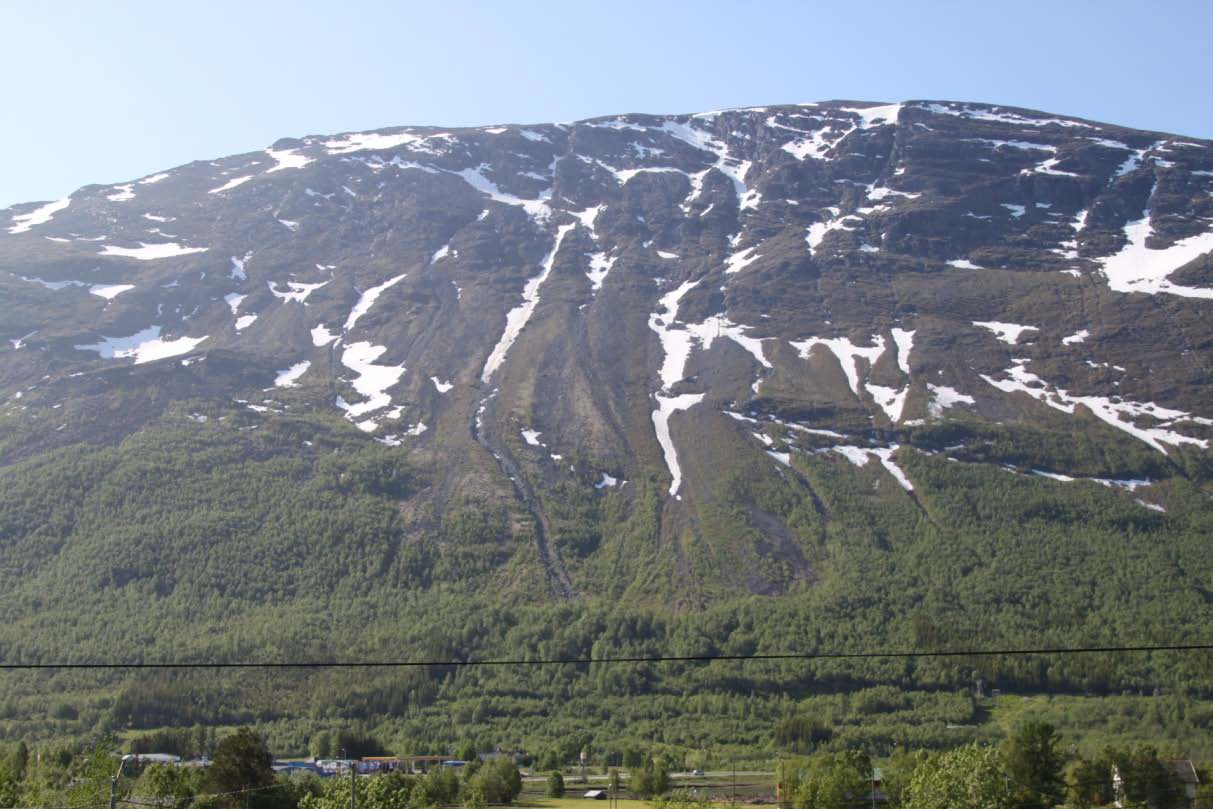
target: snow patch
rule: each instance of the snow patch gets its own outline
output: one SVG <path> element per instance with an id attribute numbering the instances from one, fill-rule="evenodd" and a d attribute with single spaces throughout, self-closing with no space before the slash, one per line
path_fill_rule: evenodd
<path id="1" fill-rule="evenodd" d="M 899 448 L 899 444 L 893 444 L 885 448 L 874 448 L 869 451 L 878 457 L 882 465 L 897 481 L 906 491 L 913 491 L 914 488 L 911 481 L 901 468 L 893 461 L 892 454 Z"/>
<path id="2" fill-rule="evenodd" d="M 152 244 L 140 242 L 140 246 L 136 248 L 127 248 L 110 245 L 103 245 L 99 255 L 106 256 L 115 256 L 147 261 L 169 258 L 208 251 L 208 247 L 189 247 L 174 243 L 158 243 Z"/>
<path id="3" fill-rule="evenodd" d="M 762 339 L 750 337 L 745 333 L 750 327 L 732 323 L 726 316 L 714 315 L 697 324 L 686 324 L 686 331 L 699 341 L 703 350 L 709 350 L 717 338 L 730 339 L 747 352 L 762 366 L 769 369 L 774 367 L 765 357 L 762 345 Z M 691 345 L 687 344 L 688 352 Z"/>
<path id="4" fill-rule="evenodd" d="M 971 405 L 975 404 L 975 399 L 971 396 L 962 393 L 952 387 L 927 383 L 927 387 L 933 394 L 932 400 L 928 405 L 928 413 L 931 417 L 938 418 L 942 416 L 944 410 L 960 404 L 966 404 Z"/>
<path id="5" fill-rule="evenodd" d="M 902 104 L 888 104 L 862 108 L 848 107 L 840 107 L 841 110 L 857 114 L 861 120 L 860 128 L 867 129 L 887 125 L 895 125 L 902 108 Z"/>
<path id="6" fill-rule="evenodd" d="M 330 332 L 326 326 L 320 325 L 311 329 L 311 335 L 314 347 L 322 347 L 327 345 L 337 339 L 339 335 Z"/>
<path id="7" fill-rule="evenodd" d="M 688 281 L 660 298 L 661 311 L 650 314 L 648 322 L 649 327 L 657 334 L 663 350 L 663 362 L 659 373 L 664 391 L 668 390 L 682 378 L 684 365 L 690 350 L 690 332 L 670 330 L 676 319 L 680 299 L 689 291 L 697 285 L 698 281 Z"/>
<path id="8" fill-rule="evenodd" d="M 810 255 L 814 255 L 827 234 L 835 230 L 854 230 L 857 225 L 847 220 L 861 221 L 854 214 L 839 215 L 839 209 L 830 207 L 829 211 L 835 216 L 831 219 L 811 224 L 807 230 L 806 241 L 809 247 Z"/>
<path id="9" fill-rule="evenodd" d="M 864 386 L 874 400 L 882 409 L 894 424 L 900 420 L 909 390 L 908 387 L 897 389 L 868 383 Z"/>
<path id="10" fill-rule="evenodd" d="M 725 261 L 725 274 L 734 274 L 741 271 L 762 256 L 756 254 L 756 247 L 751 247 L 729 255 Z"/>
<path id="11" fill-rule="evenodd" d="M 295 364 L 286 369 L 279 372 L 274 381 L 274 387 L 285 387 L 289 388 L 298 387 L 298 379 L 310 368 L 310 361 L 305 360 Z"/>
<path id="12" fill-rule="evenodd" d="M 808 360 L 812 349 L 816 346 L 823 346 L 835 356 L 845 374 L 849 387 L 855 395 L 859 396 L 859 374 L 857 364 L 858 359 L 867 359 L 870 364 L 875 364 L 886 348 L 883 336 L 876 335 L 874 339 L 875 345 L 871 347 L 863 347 L 855 345 L 847 337 L 833 338 L 821 338 L 815 337 L 802 341 L 790 341 L 790 345 L 797 350 L 802 359 Z"/>
<path id="13" fill-rule="evenodd" d="M 1038 327 L 995 321 L 981 322 L 973 321 L 973 325 L 989 330 L 1001 341 L 1011 345 L 1016 345 L 1021 335 L 1027 331 L 1038 331 Z"/>
<path id="14" fill-rule="evenodd" d="M 618 479 L 603 471 L 600 481 L 594 484 L 594 488 L 600 490 L 604 488 L 613 487 L 617 486 L 619 482 Z"/>
<path id="15" fill-rule="evenodd" d="M 113 202 L 124 202 L 135 198 L 135 194 L 133 188 L 133 184 L 126 184 L 113 186 L 117 193 L 107 195 L 106 199 Z"/>
<path id="16" fill-rule="evenodd" d="M 843 445 L 829 447 L 831 451 L 841 455 L 857 467 L 864 467 L 874 455 L 881 464 L 895 479 L 901 487 L 907 491 L 913 491 L 912 483 L 902 470 L 896 464 L 892 458 L 893 453 L 899 448 L 899 444 L 893 444 L 887 447 L 863 447 Z"/>
<path id="17" fill-rule="evenodd" d="M 728 146 L 704 131 L 688 125 L 666 120 L 660 128 L 668 134 L 696 148 L 713 154 L 717 158 L 712 167 L 718 170 L 732 181 L 739 203 L 742 202 L 747 190 L 745 178 L 753 162 L 731 157 L 728 152 Z M 696 199 L 702 188 L 703 178 L 701 174 L 697 185 L 693 177 L 692 186 L 692 193 L 684 205 Z"/>
<path id="18" fill-rule="evenodd" d="M 678 493 L 682 480 L 682 471 L 678 461 L 676 448 L 671 436 L 669 424 L 670 417 L 676 412 L 689 409 L 703 400 L 705 393 L 695 393 L 669 397 L 657 393 L 656 398 L 658 408 L 653 411 L 652 418 L 658 442 L 662 449 L 665 462 L 673 480 L 667 493 L 677 499 L 682 499 Z"/>
<path id="19" fill-rule="evenodd" d="M 893 340 L 897 348 L 897 359 L 898 367 L 908 376 L 910 372 L 909 358 L 912 349 L 915 330 L 906 330 L 898 328 L 893 328 L 892 331 Z"/>
<path id="20" fill-rule="evenodd" d="M 600 289 L 606 277 L 616 260 L 615 256 L 608 259 L 605 252 L 590 253 L 590 269 L 586 271 L 585 275 L 591 281 L 591 289 L 594 293 Z"/>
<path id="21" fill-rule="evenodd" d="M 224 300 L 229 307 L 233 315 L 238 314 L 238 309 L 240 305 L 247 297 L 246 295 L 235 293 L 229 293 L 224 296 Z"/>
<path id="22" fill-rule="evenodd" d="M 1002 107 L 985 107 L 969 105 L 961 105 L 954 107 L 936 103 L 917 105 L 921 108 L 935 114 L 943 114 L 962 117 L 973 120 L 992 121 L 1031 126 L 1042 127 L 1055 124 L 1060 126 L 1089 128 L 1088 124 L 1054 117 L 1046 118 L 1030 118 L 1014 113 L 997 111 Z"/>
<path id="23" fill-rule="evenodd" d="M 1055 168 L 1061 159 L 1056 157 L 1051 157 L 1029 169 L 1025 169 L 1020 172 L 1023 175 L 1029 175 L 1035 173 L 1071 177 L 1081 177 L 1077 174 Z"/>
<path id="24" fill-rule="evenodd" d="M 249 252 L 242 258 L 232 256 L 230 260 L 232 265 L 231 269 L 229 273 L 229 278 L 233 280 L 247 280 L 247 275 L 245 269 L 245 264 L 251 257 L 253 253 Z"/>
<path id="25" fill-rule="evenodd" d="M 288 169 L 295 169 L 302 168 L 312 162 L 314 162 L 313 159 L 301 154 L 296 150 L 280 150 L 266 149 L 266 154 L 275 161 L 275 165 L 266 171 L 266 174 Z"/>
<path id="26" fill-rule="evenodd" d="M 341 361 L 343 365 L 359 375 L 350 384 L 366 400 L 358 404 L 351 405 L 338 398 L 338 407 L 346 411 L 347 418 L 351 420 L 389 406 L 392 398 L 385 392 L 391 387 L 398 383 L 405 370 L 405 366 L 378 365 L 374 362 L 386 352 L 386 346 L 377 346 L 365 341 L 349 344 L 342 353 Z"/>
<path id="27" fill-rule="evenodd" d="M 252 179 L 256 175 L 247 175 L 234 178 L 230 180 L 221 186 L 209 190 L 208 193 L 213 194 L 224 192 L 239 186 Z"/>
<path id="28" fill-rule="evenodd" d="M 841 455 L 854 465 L 860 467 L 864 467 L 870 461 L 871 457 L 867 449 L 855 446 L 841 445 L 830 447 L 830 450 Z"/>
<path id="29" fill-rule="evenodd" d="M 99 284 L 89 286 L 89 293 L 103 298 L 107 300 L 111 300 L 123 292 L 134 289 L 134 285 L 128 284 L 113 284 L 109 285 Z"/>
<path id="30" fill-rule="evenodd" d="M 1175 446 L 1190 444 L 1205 448 L 1210 444 L 1207 440 L 1186 436 L 1168 429 L 1175 421 L 1186 420 L 1204 423 L 1201 419 L 1183 411 L 1168 408 L 1152 403 L 1142 403 L 1125 400 L 1119 397 L 1081 396 L 1072 395 L 1066 390 L 1052 386 L 1025 368 L 1027 360 L 1018 359 L 1003 373 L 1010 378 L 998 380 L 986 375 L 980 377 L 992 386 L 1006 393 L 1022 392 L 1052 408 L 1071 415 L 1080 404 L 1102 421 L 1139 439 L 1165 454 L 1164 444 Z M 1164 424 L 1157 427 L 1138 427 L 1136 421 L 1147 417 Z"/>
<path id="31" fill-rule="evenodd" d="M 540 274 L 528 280 L 523 291 L 523 302 L 517 306 L 507 314 L 506 325 L 502 335 L 487 359 L 481 375 L 482 381 L 487 383 L 493 374 L 504 361 L 507 353 L 532 315 L 539 301 L 539 290 L 551 271 L 557 254 L 566 235 L 576 225 L 566 224 L 559 227 L 553 247 L 542 263 L 542 270 Z"/>
<path id="32" fill-rule="evenodd" d="M 71 203 L 71 198 L 67 197 L 59 200 L 47 203 L 28 213 L 13 216 L 12 220 L 15 224 L 9 227 L 8 232 L 12 234 L 19 234 L 29 231 L 32 227 L 50 222 L 55 214 L 67 208 Z"/>
<path id="33" fill-rule="evenodd" d="M 362 292 L 358 301 L 351 311 L 343 328 L 347 332 L 353 329 L 359 319 L 367 312 L 382 293 L 405 278 L 408 273 L 404 273 L 390 279 L 381 284 Z"/>
<path id="34" fill-rule="evenodd" d="M 76 350 L 92 351 L 98 353 L 101 357 L 114 359 L 123 358 L 133 358 L 136 365 L 188 353 L 207 338 L 206 334 L 199 338 L 183 337 L 172 340 L 160 339 L 161 327 L 154 325 L 127 337 L 104 337 L 101 342 L 89 345 L 75 345 Z"/>
<path id="35" fill-rule="evenodd" d="M 883 336 L 877 335 L 873 337 L 874 346 L 869 347 L 856 346 L 848 337 L 833 338 L 812 338 L 802 341 L 791 341 L 790 345 L 797 350 L 801 358 L 808 360 L 814 347 L 823 346 L 835 356 L 847 380 L 848 385 L 856 397 L 860 397 L 859 360 L 866 359 L 873 366 L 883 354 L 886 346 Z M 900 420 L 909 391 L 909 386 L 897 389 L 870 383 L 864 383 L 864 388 L 891 421 L 896 422 Z M 909 374 L 909 357 L 913 341 L 913 331 L 894 329 L 894 341 L 898 351 L 897 364 L 904 373 Z"/>
<path id="36" fill-rule="evenodd" d="M 9 342 L 13 345 L 13 350 L 18 350 L 22 348 L 27 340 L 37 334 L 37 329 L 19 338 L 9 338 Z M 16 395 L 19 397 L 20 393 Z"/>
<path id="37" fill-rule="evenodd" d="M 781 128 L 810 135 L 810 137 L 793 140 L 782 144 L 781 149 L 785 151 L 802 161 L 807 158 L 811 158 L 820 160 L 824 159 L 830 150 L 837 146 L 839 142 L 856 129 L 854 122 L 848 122 L 847 127 L 839 132 L 837 122 L 823 122 L 821 126 L 814 130 L 801 130 L 777 124 Z M 772 124 L 774 117 L 767 119 L 768 125 Z"/>
<path id="38" fill-rule="evenodd" d="M 475 189 L 496 201 L 522 208 L 534 220 L 538 222 L 546 221 L 552 214 L 548 203 L 551 193 L 550 189 L 541 193 L 538 199 L 523 199 L 500 190 L 497 185 L 484 176 L 483 172 L 491 167 L 486 163 L 482 163 L 474 169 L 466 169 L 456 172 L 448 172 L 462 178 Z"/>
<path id="39" fill-rule="evenodd" d="M 355 133 L 324 142 L 323 146 L 329 154 L 346 154 L 358 151 L 375 150 L 384 150 L 402 146 L 411 146 L 425 142 L 425 138 L 406 132 L 390 134 L 375 133 Z"/>
<path id="40" fill-rule="evenodd" d="M 1203 233 L 1183 239 L 1164 249 L 1152 249 L 1145 245 L 1154 232 L 1150 223 L 1150 211 L 1146 210 L 1143 218 L 1125 225 L 1124 230 L 1128 243 L 1121 251 L 1111 256 L 1098 259 L 1101 264 L 1110 289 L 1120 292 L 1141 292 L 1147 294 L 1165 293 L 1192 298 L 1213 299 L 1213 289 L 1172 284 L 1168 279 L 1172 273 L 1199 257 L 1213 250 L 1213 232 Z"/>
<path id="41" fill-rule="evenodd" d="M 772 450 L 766 450 L 766 454 L 785 466 L 792 467 L 790 452 L 780 452 Z"/>
<path id="42" fill-rule="evenodd" d="M 52 291 L 56 291 L 72 287 L 87 288 L 88 293 L 110 301 L 118 295 L 135 287 L 130 284 L 93 284 L 86 282 L 74 280 L 58 281 L 48 281 L 37 277 L 27 276 L 16 276 L 25 281 L 38 284 Z"/>
<path id="43" fill-rule="evenodd" d="M 276 281 L 268 281 L 267 285 L 274 296 L 285 301 L 293 301 L 306 304 L 306 300 L 312 292 L 326 285 L 328 281 L 311 284 L 291 281 L 286 282 L 287 291 L 280 291 Z"/>

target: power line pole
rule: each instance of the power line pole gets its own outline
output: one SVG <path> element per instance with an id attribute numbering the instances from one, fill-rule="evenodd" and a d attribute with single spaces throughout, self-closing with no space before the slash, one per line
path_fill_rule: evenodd
<path id="1" fill-rule="evenodd" d="M 349 762 L 351 779 L 350 782 L 350 809 L 356 809 L 356 767 L 351 759 Z"/>
<path id="2" fill-rule="evenodd" d="M 110 780 L 109 809 L 116 809 L 116 793 L 118 780 L 121 775 L 125 763 L 132 754 L 121 755 L 119 766 L 117 770 Z M 39 752 L 39 761 L 41 755 Z"/>

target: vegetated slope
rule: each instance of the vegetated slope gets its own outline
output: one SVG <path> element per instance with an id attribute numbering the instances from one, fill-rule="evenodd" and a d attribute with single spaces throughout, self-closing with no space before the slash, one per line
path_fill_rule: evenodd
<path id="1" fill-rule="evenodd" d="M 628 115 L 567 124 L 448 130 L 409 128 L 281 141 L 266 151 L 192 164 L 118 186 L 88 187 L 60 202 L 11 208 L 0 245 L 0 534 L 0 657 L 6 660 L 412 658 L 912 648 L 1198 640 L 1210 622 L 1209 485 L 1213 144 L 1016 109 L 946 102 L 830 103 L 675 116 Z M 1200 659 L 1153 658 L 895 663 L 562 673 L 525 687 L 510 673 L 457 676 L 446 695 L 531 687 L 547 699 L 580 682 L 612 695 L 694 689 L 723 694 L 793 694 L 882 683 L 948 688 L 979 673 L 1007 687 L 1085 689 L 1210 684 Z M 373 712 L 421 711 L 435 704 L 442 673 L 425 672 L 400 689 L 389 675 L 370 677 Z M 266 717 L 295 715 L 299 704 L 246 687 L 237 691 Z M 110 721 L 164 721 L 124 708 L 96 699 Z M 321 688 L 313 699 L 354 700 Z"/>

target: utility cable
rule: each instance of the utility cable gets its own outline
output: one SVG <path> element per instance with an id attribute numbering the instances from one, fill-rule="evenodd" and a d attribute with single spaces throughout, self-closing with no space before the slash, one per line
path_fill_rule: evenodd
<path id="1" fill-rule="evenodd" d="M 1041 655 L 1048 656 L 1091 654 L 1120 654 L 1166 652 L 1213 652 L 1213 643 L 1189 643 L 1185 644 L 1133 645 L 1077 647 L 1041 647 L 953 650 L 851 651 L 829 652 L 626 656 L 571 658 L 513 658 L 474 660 L 384 660 L 276 661 L 110 662 L 0 663 L 0 670 L 67 670 L 176 669 L 333 669 L 356 668 L 444 668 L 663 663 L 677 662 L 696 663 L 719 661 L 795 661 L 916 658 L 920 659 Z"/>

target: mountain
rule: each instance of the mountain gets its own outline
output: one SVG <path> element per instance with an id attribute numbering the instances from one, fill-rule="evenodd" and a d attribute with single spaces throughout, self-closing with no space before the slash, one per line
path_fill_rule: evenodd
<path id="1" fill-rule="evenodd" d="M 9 620 L 0 633 L 4 659 L 200 659 L 366 653 L 343 638 L 350 621 L 369 626 L 380 650 L 428 633 L 433 655 L 669 648 L 684 629 L 702 636 L 683 648 L 957 645 L 983 639 L 1140 640 L 1195 636 L 1212 620 L 1213 567 L 1200 542 L 1212 525 L 1213 142 L 986 104 L 921 101 L 890 104 L 839 101 L 682 115 L 625 115 L 561 124 L 453 129 L 414 127 L 279 140 L 267 150 L 189 164 L 116 186 L 88 186 L 57 202 L 13 206 L 0 217 L 0 601 Z M 1055 665 L 1052 674 L 1003 674 L 1078 689 L 1183 679 L 1184 661 L 1145 666 Z M 452 615 L 483 607 L 494 630 L 443 633 Z M 563 646 L 552 637 L 587 616 L 598 616 Z M 635 628 L 636 613 L 664 622 L 649 635 Z M 753 628 L 778 616 L 784 636 Z"/>

